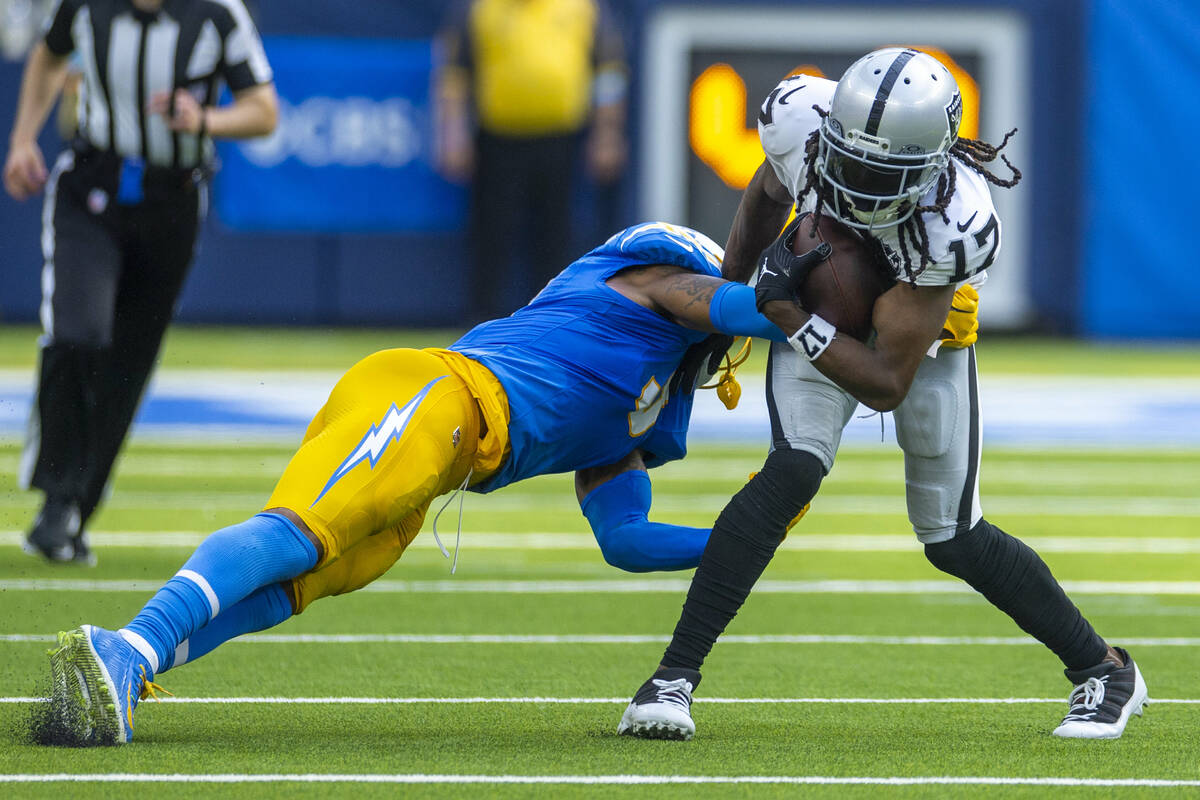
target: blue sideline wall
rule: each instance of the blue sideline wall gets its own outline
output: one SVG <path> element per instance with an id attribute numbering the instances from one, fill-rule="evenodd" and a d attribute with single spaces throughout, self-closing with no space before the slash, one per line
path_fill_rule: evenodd
<path id="1" fill-rule="evenodd" d="M 1178 187 L 1196 184 L 1200 171 L 1186 138 L 1195 126 L 1200 38 L 1188 0 L 937 0 L 876 2 L 788 3 L 787 8 L 997 8 L 1013 10 L 1029 23 L 1032 56 L 1033 93 L 1031 163 L 1023 164 L 1032 196 L 1029 247 L 1031 327 L 1047 331 L 1113 336 L 1200 337 L 1200 306 L 1161 312 L 1162 287 L 1184 298 L 1200 292 L 1200 270 L 1181 267 L 1197 201 Z M 465 245 L 454 223 L 426 232 L 239 232 L 212 215 L 203 232 L 198 260 L 181 303 L 179 318 L 187 321 L 309 324 L 458 325 L 463 316 Z M 429 40 L 446 6 L 437 0 L 378 0 L 363 4 L 332 0 L 259 0 L 251 2 L 266 37 L 369 37 L 377 39 Z M 34 321 L 39 299 L 39 203 L 18 204 L 0 195 L 0 320 Z M 608 210 L 583 218 L 576 236 L 581 249 L 610 229 L 638 220 L 638 147 L 626 181 L 611 197 L 582 186 L 580 196 Z M 638 137 L 640 95 L 636 80 L 646 19 L 664 4 L 643 0 L 609 0 L 623 18 L 634 75 L 630 134 Z M 0 61 L 0 132 L 10 130 L 21 65 Z M 48 157 L 59 148 L 50 131 L 42 138 Z M 752 5 L 701 0 L 689 6 Z M 1129 290 L 1131 265 L 1136 265 L 1138 290 Z"/>
<path id="2" fill-rule="evenodd" d="M 1081 314 L 1079 330 L 1098 337 L 1200 338 L 1200 269 L 1196 255 L 1196 228 L 1200 215 L 1200 156 L 1191 141 L 1200 126 L 1200 17 L 1195 0 L 1093 0 L 1094 14 L 1088 43 L 1089 63 L 1083 86 L 1088 102 L 1086 145 L 1088 157 L 1082 201 L 1084 281 L 1079 288 Z"/>

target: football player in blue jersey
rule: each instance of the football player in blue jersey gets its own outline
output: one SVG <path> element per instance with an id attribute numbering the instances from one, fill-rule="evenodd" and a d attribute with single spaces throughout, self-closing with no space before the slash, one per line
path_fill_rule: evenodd
<path id="1" fill-rule="evenodd" d="M 689 569 L 698 563 L 710 530 L 648 522 L 650 482 L 645 468 L 683 457 L 695 383 L 680 362 L 724 353 L 728 334 L 784 339 L 756 309 L 753 289 L 721 279 L 721 248 L 697 231 L 663 223 L 648 223 L 624 230 L 562 271 L 529 304 L 511 316 L 479 325 L 446 349 L 378 351 L 355 365 L 337 382 L 260 514 L 210 535 L 132 621 L 116 632 L 89 625 L 61 634 L 52 655 L 51 719 L 78 744 L 129 742 L 137 700 L 155 692 L 154 676 L 200 656 L 232 637 L 278 624 L 320 598 L 360 589 L 387 571 L 416 536 L 434 497 L 460 488 L 486 493 L 531 476 L 575 470 L 579 501 L 608 563 L 630 571 Z M 824 244 L 795 260 L 808 264 L 829 256 Z"/>

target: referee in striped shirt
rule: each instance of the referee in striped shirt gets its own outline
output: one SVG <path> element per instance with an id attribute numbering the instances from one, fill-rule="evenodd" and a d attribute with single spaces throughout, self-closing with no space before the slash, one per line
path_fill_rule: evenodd
<path id="1" fill-rule="evenodd" d="M 54 561 L 95 563 L 82 530 L 102 497 L 113 464 L 151 371 L 193 255 L 198 226 L 206 210 L 206 181 L 213 159 L 212 137 L 245 138 L 271 134 L 277 122 L 277 99 L 261 41 L 242 0 L 59 0 L 26 64 L 3 177 L 6 190 L 19 201 L 45 190 L 42 238 L 43 255 L 40 356 L 38 387 L 19 475 L 22 486 L 41 489 L 46 499 L 27 537 L 26 550 Z M 36 139 L 63 85 L 73 55 L 82 74 L 77 137 L 48 172 Z M 234 95 L 230 105 L 215 105 L 222 80 Z"/>

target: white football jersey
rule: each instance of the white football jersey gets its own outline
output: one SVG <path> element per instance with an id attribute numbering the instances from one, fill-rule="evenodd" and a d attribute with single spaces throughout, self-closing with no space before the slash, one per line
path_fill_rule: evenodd
<path id="1" fill-rule="evenodd" d="M 914 276 L 916 285 L 937 286 L 969 282 L 978 286 L 986 279 L 985 269 L 992 264 L 1000 245 L 1000 226 L 986 180 L 976 172 L 960 162 L 957 166 L 955 191 L 947 209 L 948 224 L 936 213 L 924 213 L 923 220 L 929 239 L 929 251 L 933 261 Z M 805 183 L 805 145 L 810 135 L 819 128 L 821 119 L 812 106 L 829 109 L 837 83 L 830 80 L 801 74 L 784 79 L 763 103 L 758 124 L 760 140 L 766 157 L 781 182 L 795 198 Z M 883 244 L 898 280 L 908 280 L 903 269 L 898 236 L 899 226 L 870 232 Z M 809 193 L 800 211 L 813 211 L 816 204 L 815 193 Z M 936 185 L 920 201 L 923 206 L 935 202 Z M 910 255 L 915 267 L 920 258 L 909 241 Z"/>

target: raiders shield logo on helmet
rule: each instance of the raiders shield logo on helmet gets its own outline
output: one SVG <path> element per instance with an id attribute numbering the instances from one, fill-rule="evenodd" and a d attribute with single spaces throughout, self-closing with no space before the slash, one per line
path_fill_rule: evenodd
<path id="1" fill-rule="evenodd" d="M 946 111 L 949 123 L 949 128 L 952 136 L 957 139 L 960 124 L 963 112 L 963 102 L 960 92 L 956 92 L 946 108 Z"/>

